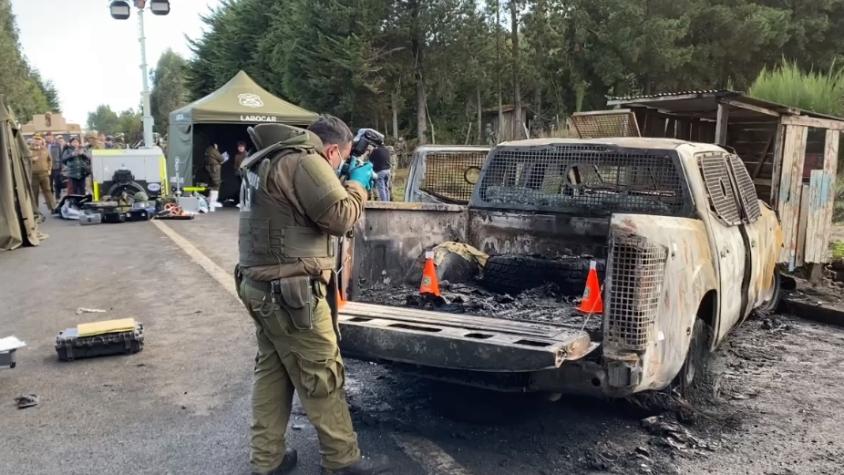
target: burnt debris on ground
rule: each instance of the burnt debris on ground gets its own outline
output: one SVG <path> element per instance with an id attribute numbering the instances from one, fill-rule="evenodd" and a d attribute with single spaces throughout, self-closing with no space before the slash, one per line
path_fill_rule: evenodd
<path id="1" fill-rule="evenodd" d="M 439 300 L 420 295 L 418 289 L 409 285 L 374 284 L 361 288 L 357 300 L 362 302 L 402 307 L 409 307 L 451 313 L 556 324 L 586 330 L 592 339 L 599 339 L 601 335 L 601 315 L 586 316 L 576 310 L 575 299 L 561 292 L 556 284 L 548 284 L 514 295 L 492 292 L 474 283 L 450 283 L 444 280 L 440 284 L 443 299 Z"/>

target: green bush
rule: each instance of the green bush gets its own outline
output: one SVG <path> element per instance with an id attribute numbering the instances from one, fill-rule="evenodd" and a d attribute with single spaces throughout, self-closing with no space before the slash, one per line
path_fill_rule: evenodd
<path id="1" fill-rule="evenodd" d="M 844 68 L 840 68 L 833 64 L 827 73 L 816 72 L 811 70 L 807 72 L 803 71 L 794 63 L 785 60 L 778 66 L 771 70 L 764 68 L 759 74 L 749 89 L 748 94 L 753 97 L 789 106 L 825 114 L 840 116 L 844 115 Z"/>
<path id="2" fill-rule="evenodd" d="M 836 182 L 836 194 L 833 209 L 833 222 L 838 223 L 844 222 L 844 174 L 840 174 L 842 175 L 838 175 Z"/>

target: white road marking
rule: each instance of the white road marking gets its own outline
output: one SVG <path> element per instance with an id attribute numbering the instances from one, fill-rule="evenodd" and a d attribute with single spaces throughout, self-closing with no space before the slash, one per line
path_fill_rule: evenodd
<path id="1" fill-rule="evenodd" d="M 394 434 L 393 437 L 397 444 L 408 456 L 422 467 L 427 475 L 471 475 L 471 472 L 464 467 L 435 443 L 427 439 L 407 434 Z M 153 219 L 152 223 L 179 247 L 196 263 L 200 266 L 226 290 L 237 299 L 237 294 L 232 273 L 227 272 L 214 262 L 189 241 L 163 222 Z"/>
<path id="2" fill-rule="evenodd" d="M 226 290 L 234 297 L 239 300 L 235 286 L 233 272 L 228 272 L 223 269 L 204 254 L 195 246 L 162 221 L 154 219 L 151 222 L 157 227 L 179 247 L 195 262 L 200 266 Z"/>
<path id="3" fill-rule="evenodd" d="M 452 457 L 432 441 L 422 438 L 407 434 L 394 434 L 393 438 L 399 446 L 407 455 L 421 466 L 425 471 L 427 475 L 469 475 L 472 473 L 461 465 Z"/>

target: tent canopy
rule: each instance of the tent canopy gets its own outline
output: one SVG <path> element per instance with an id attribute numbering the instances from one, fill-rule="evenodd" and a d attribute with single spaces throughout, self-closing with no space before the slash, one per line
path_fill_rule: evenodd
<path id="1" fill-rule="evenodd" d="M 239 71 L 233 78 L 216 91 L 169 114 L 170 123 L 168 133 L 167 159 L 168 175 L 174 186 L 177 174 L 182 186 L 192 185 L 195 181 L 195 173 L 202 175 L 204 167 L 204 150 L 211 143 L 217 143 L 221 150 L 231 148 L 237 140 L 248 141 L 246 127 L 262 123 L 281 123 L 297 126 L 306 126 L 318 118 L 317 114 L 274 96 L 259 85 L 243 71 Z"/>
<path id="2" fill-rule="evenodd" d="M 317 114 L 274 96 L 256 83 L 251 77 L 241 70 L 231 79 L 219 89 L 204 97 L 170 113 L 170 121 L 181 123 L 245 123 L 278 122 L 296 125 L 307 125 L 317 118 Z"/>
<path id="3" fill-rule="evenodd" d="M 33 205 L 34 199 L 30 185 L 31 169 L 30 152 L 19 129 L 18 124 L 10 108 L 6 106 L 4 96 L 0 94 L 0 251 L 15 249 L 23 245 L 37 246 L 43 236 L 39 233 L 36 218 L 37 203 Z"/>

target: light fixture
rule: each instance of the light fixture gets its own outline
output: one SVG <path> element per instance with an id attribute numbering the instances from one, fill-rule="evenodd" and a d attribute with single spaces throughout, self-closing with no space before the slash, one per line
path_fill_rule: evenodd
<path id="1" fill-rule="evenodd" d="M 114 19 L 123 20 L 128 19 L 130 16 L 131 8 L 129 4 L 126 0 L 113 0 L 109 5 L 109 10 L 111 15 Z"/>
<path id="2" fill-rule="evenodd" d="M 167 15 L 170 11 L 170 4 L 169 0 L 150 0 L 150 9 L 154 15 Z"/>

